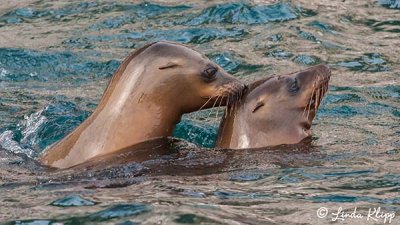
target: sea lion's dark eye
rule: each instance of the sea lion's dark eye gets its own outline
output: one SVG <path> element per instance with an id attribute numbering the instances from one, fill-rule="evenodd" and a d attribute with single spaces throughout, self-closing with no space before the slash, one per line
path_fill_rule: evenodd
<path id="1" fill-rule="evenodd" d="M 206 69 L 202 72 L 201 76 L 202 75 L 205 79 L 209 80 L 213 80 L 216 76 L 216 72 L 217 74 L 218 69 L 214 67 L 210 67 Z"/>
<path id="2" fill-rule="evenodd" d="M 290 85 L 289 90 L 289 91 L 293 93 L 297 92 L 299 89 L 298 81 L 296 77 Z"/>

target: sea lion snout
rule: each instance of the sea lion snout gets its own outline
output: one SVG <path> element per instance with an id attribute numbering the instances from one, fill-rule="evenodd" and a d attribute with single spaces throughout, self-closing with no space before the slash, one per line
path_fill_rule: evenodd
<path id="1" fill-rule="evenodd" d="M 304 82 L 317 82 L 322 83 L 330 79 L 331 74 L 331 70 L 328 66 L 324 65 L 317 65 L 319 66 L 312 67 L 300 72 L 292 74 L 293 75 L 297 78 Z"/>
<path id="2" fill-rule="evenodd" d="M 207 100 L 207 104 L 203 105 L 201 109 L 209 108 L 215 106 L 225 106 L 239 99 L 243 94 L 247 86 L 235 77 L 223 70 L 222 68 L 218 67 L 217 78 L 212 84 L 209 84 L 210 87 L 212 87 L 203 98 Z"/>
<path id="3" fill-rule="evenodd" d="M 312 110 L 316 111 L 321 103 L 322 99 L 328 90 L 328 85 L 331 76 L 331 72 L 330 68 L 324 65 L 318 65 L 298 74 L 297 77 L 307 83 L 304 84 L 305 88 L 303 95 L 304 96 L 303 101 L 305 101 L 305 110 L 309 111 Z M 313 120 L 313 117 L 308 119 Z"/>
<path id="4" fill-rule="evenodd" d="M 219 70 L 221 74 L 221 83 L 225 83 L 222 86 L 223 89 L 224 87 L 226 91 L 231 94 L 232 92 L 241 93 L 243 92 L 246 87 L 247 86 L 235 77 L 225 71 L 222 68 Z"/>

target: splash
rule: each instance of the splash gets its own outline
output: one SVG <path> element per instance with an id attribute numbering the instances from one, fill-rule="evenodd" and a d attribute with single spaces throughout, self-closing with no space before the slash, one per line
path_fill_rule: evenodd
<path id="1" fill-rule="evenodd" d="M 22 137 L 19 143 L 15 139 L 15 133 L 11 130 L 7 130 L 0 134 L 0 146 L 6 150 L 16 154 L 24 154 L 29 157 L 33 158 L 37 156 L 37 152 L 33 150 L 38 144 L 38 130 L 46 124 L 47 118 L 41 114 L 48 108 L 46 107 L 30 115 L 25 115 L 24 120 L 20 122 L 17 126 L 18 129 L 21 130 Z"/>
<path id="2" fill-rule="evenodd" d="M 46 106 L 45 108 L 28 116 L 26 115 L 24 116 L 24 120 L 20 123 L 19 127 L 22 128 L 22 132 L 23 138 L 21 139 L 21 143 L 23 144 L 27 144 L 31 146 L 34 146 L 38 144 L 38 138 L 37 136 L 38 130 L 49 120 L 44 116 L 42 114 L 48 107 Z"/>
<path id="3" fill-rule="evenodd" d="M 14 136 L 14 132 L 10 130 L 7 130 L 0 134 L 0 146 L 6 150 L 16 154 L 24 154 L 31 158 L 35 157 L 35 153 L 32 149 L 28 148 L 23 148 L 17 141 L 13 140 Z"/>

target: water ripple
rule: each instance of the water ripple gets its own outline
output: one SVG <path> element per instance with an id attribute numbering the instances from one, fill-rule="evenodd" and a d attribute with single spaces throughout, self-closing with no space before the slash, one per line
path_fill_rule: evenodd
<path id="1" fill-rule="evenodd" d="M 216 5 L 206 9 L 198 15 L 193 16 L 187 21 L 183 23 L 186 25 L 195 25 L 215 23 L 224 23 L 235 24 L 239 23 L 250 24 L 260 24 L 270 22 L 277 22 L 290 20 L 295 19 L 299 16 L 295 9 L 286 3 L 276 3 L 276 4 L 260 6 L 256 5 L 255 6 L 243 3 L 227 3 L 225 4 Z"/>

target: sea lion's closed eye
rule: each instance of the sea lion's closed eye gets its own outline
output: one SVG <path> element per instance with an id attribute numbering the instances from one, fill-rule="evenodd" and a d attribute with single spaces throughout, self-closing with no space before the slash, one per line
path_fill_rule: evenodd
<path id="1" fill-rule="evenodd" d="M 166 65 L 162 66 L 159 67 L 160 70 L 171 68 L 173 68 L 179 66 L 178 64 L 172 62 L 168 62 Z"/>
<path id="2" fill-rule="evenodd" d="M 252 112 L 253 113 L 257 111 L 257 110 L 263 106 L 264 106 L 264 103 L 260 101 L 259 103 L 258 101 L 255 107 Z"/>

